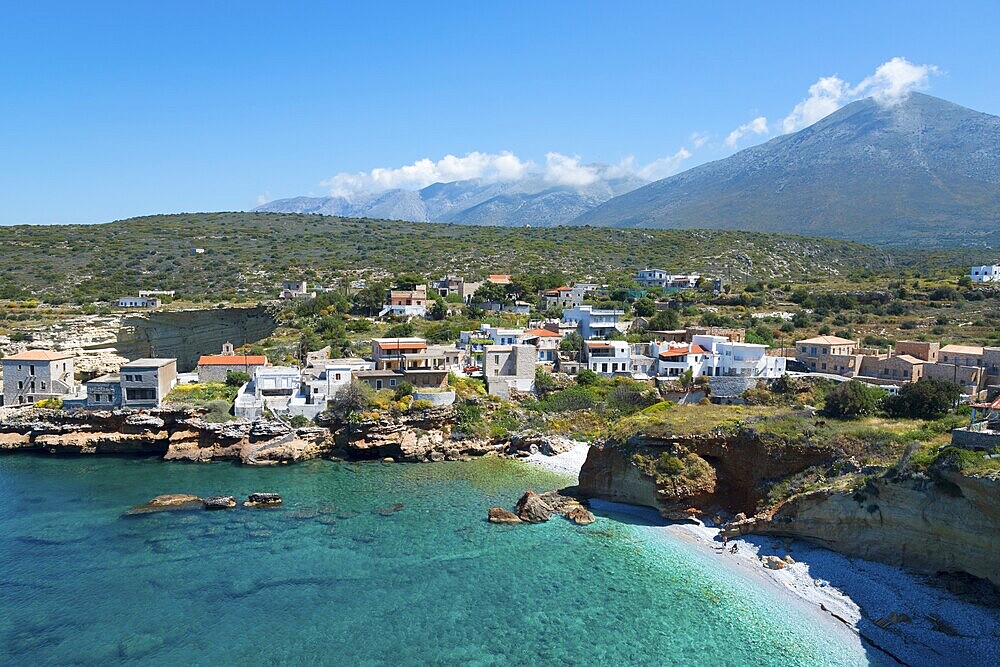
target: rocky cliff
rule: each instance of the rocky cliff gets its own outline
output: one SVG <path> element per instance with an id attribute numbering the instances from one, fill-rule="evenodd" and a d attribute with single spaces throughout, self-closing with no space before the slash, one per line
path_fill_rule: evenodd
<path id="1" fill-rule="evenodd" d="M 839 552 L 930 573 L 964 572 L 1000 585 L 1000 478 L 966 476 L 952 469 L 934 469 L 928 474 L 896 475 L 888 471 L 863 476 L 856 466 L 832 449 L 767 442 L 746 432 L 737 435 L 667 439 L 634 439 L 628 443 L 592 448 L 580 474 L 579 492 L 582 496 L 653 507 L 666 518 L 681 519 L 699 515 L 737 516 L 721 530 L 730 537 L 750 533 L 770 534 L 809 540 Z M 769 506 L 768 493 L 780 481 L 808 469 L 825 468 L 828 481 L 822 489 L 796 494 Z"/>
<path id="2" fill-rule="evenodd" d="M 750 532 L 806 539 L 846 554 L 893 564 L 928 573 L 964 572 L 1000 585 L 1000 479 L 964 476 L 956 472 L 943 472 L 934 479 L 926 477 L 895 480 L 873 479 L 860 491 L 852 493 L 825 490 L 794 496 L 773 511 L 733 523 L 726 532 L 731 535 Z"/>

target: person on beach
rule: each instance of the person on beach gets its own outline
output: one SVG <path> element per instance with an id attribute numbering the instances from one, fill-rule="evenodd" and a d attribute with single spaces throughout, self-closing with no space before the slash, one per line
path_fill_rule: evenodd
<path id="1" fill-rule="evenodd" d="M 735 544 L 731 547 L 730 552 L 732 554 L 736 554 L 738 551 L 738 543 L 733 543 Z"/>

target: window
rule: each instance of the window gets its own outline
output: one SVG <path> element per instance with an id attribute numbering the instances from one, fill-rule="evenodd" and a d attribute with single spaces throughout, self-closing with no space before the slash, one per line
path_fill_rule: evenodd
<path id="1" fill-rule="evenodd" d="M 41 388 L 43 391 L 46 390 L 46 383 L 45 381 L 41 381 Z"/>
<path id="2" fill-rule="evenodd" d="M 494 364 L 499 365 L 500 361 L 499 360 L 499 356 L 500 355 L 496 354 L 494 356 Z"/>
<path id="3" fill-rule="evenodd" d="M 396 379 L 390 379 L 389 384 L 390 387 L 395 387 L 396 385 Z"/>
<path id="4" fill-rule="evenodd" d="M 29 374 L 31 375 L 35 375 L 35 366 L 33 365 L 29 365 Z"/>
<path id="5" fill-rule="evenodd" d="M 124 376 L 124 380 L 128 382 L 131 382 L 132 380 L 132 376 L 127 374 L 125 375 Z"/>
<path id="6" fill-rule="evenodd" d="M 335 375 L 335 379 L 336 381 L 340 381 L 341 379 L 341 375 L 340 373 L 336 373 Z"/>
<path id="7" fill-rule="evenodd" d="M 134 375 L 133 377 L 135 382 L 142 382 L 143 375 Z"/>

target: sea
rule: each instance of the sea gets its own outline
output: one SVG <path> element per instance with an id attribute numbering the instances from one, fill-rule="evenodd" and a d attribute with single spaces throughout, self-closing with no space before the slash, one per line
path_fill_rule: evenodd
<path id="1" fill-rule="evenodd" d="M 167 462 L 154 458 L 76 457 L 13 454 L 0 456 L 0 664 L 9 665 L 655 665 L 819 666 L 869 664 L 864 647 L 837 634 L 764 583 L 740 578 L 695 544 L 665 539 L 650 517 L 604 510 L 592 525 L 578 526 L 558 516 L 545 524 L 493 525 L 485 520 L 490 506 L 511 507 L 527 488 L 544 491 L 572 484 L 570 478 L 519 462 L 497 458 L 427 464 L 342 463 L 322 460 L 271 467 Z M 281 508 L 165 512 L 129 517 L 127 510 L 160 494 L 233 495 L 244 499 L 250 492 L 275 492 L 285 499 Z"/>

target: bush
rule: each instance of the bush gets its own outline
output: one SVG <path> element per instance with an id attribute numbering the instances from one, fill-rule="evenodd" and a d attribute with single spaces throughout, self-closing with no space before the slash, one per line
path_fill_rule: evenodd
<path id="1" fill-rule="evenodd" d="M 250 375 L 248 372 L 228 370 L 226 376 L 225 384 L 231 387 L 240 387 L 252 380 Z"/>
<path id="2" fill-rule="evenodd" d="M 876 387 L 871 387 L 859 381 L 851 380 L 840 384 L 826 395 L 823 415 L 830 417 L 844 419 L 854 419 L 875 414 L 878 410 L 886 395 L 884 391 Z"/>
<path id="3" fill-rule="evenodd" d="M 577 410 L 584 410 L 593 408 L 598 404 L 600 399 L 596 392 L 586 386 L 574 386 L 551 394 L 538 402 L 537 408 L 545 412 L 561 412 Z"/>
<path id="4" fill-rule="evenodd" d="M 294 428 L 301 428 L 307 426 L 312 422 L 308 418 L 303 415 L 296 415 L 291 418 L 289 424 Z"/>
<path id="5" fill-rule="evenodd" d="M 602 378 L 595 372 L 588 369 L 581 369 L 576 376 L 576 381 L 578 385 L 585 386 L 594 386 L 600 384 Z"/>
<path id="6" fill-rule="evenodd" d="M 896 417 L 933 420 L 943 417 L 951 409 L 961 396 L 963 390 L 957 385 L 947 381 L 935 379 L 931 379 L 905 384 L 900 390 L 898 395 L 888 397 L 885 401 L 886 412 L 891 416 Z"/>
<path id="7" fill-rule="evenodd" d="M 542 367 L 538 366 L 535 371 L 535 387 L 538 392 L 545 393 L 553 391 L 557 386 L 555 381 L 551 374 Z"/>
<path id="8" fill-rule="evenodd" d="M 411 383 L 404 381 L 397 385 L 394 394 L 394 399 L 397 401 L 401 400 L 405 397 L 413 395 L 414 388 Z"/>
<path id="9" fill-rule="evenodd" d="M 232 404 L 227 400 L 218 399 L 208 401 L 205 405 L 207 410 L 204 416 L 205 421 L 211 423 L 221 423 L 231 420 L 230 409 Z"/>

